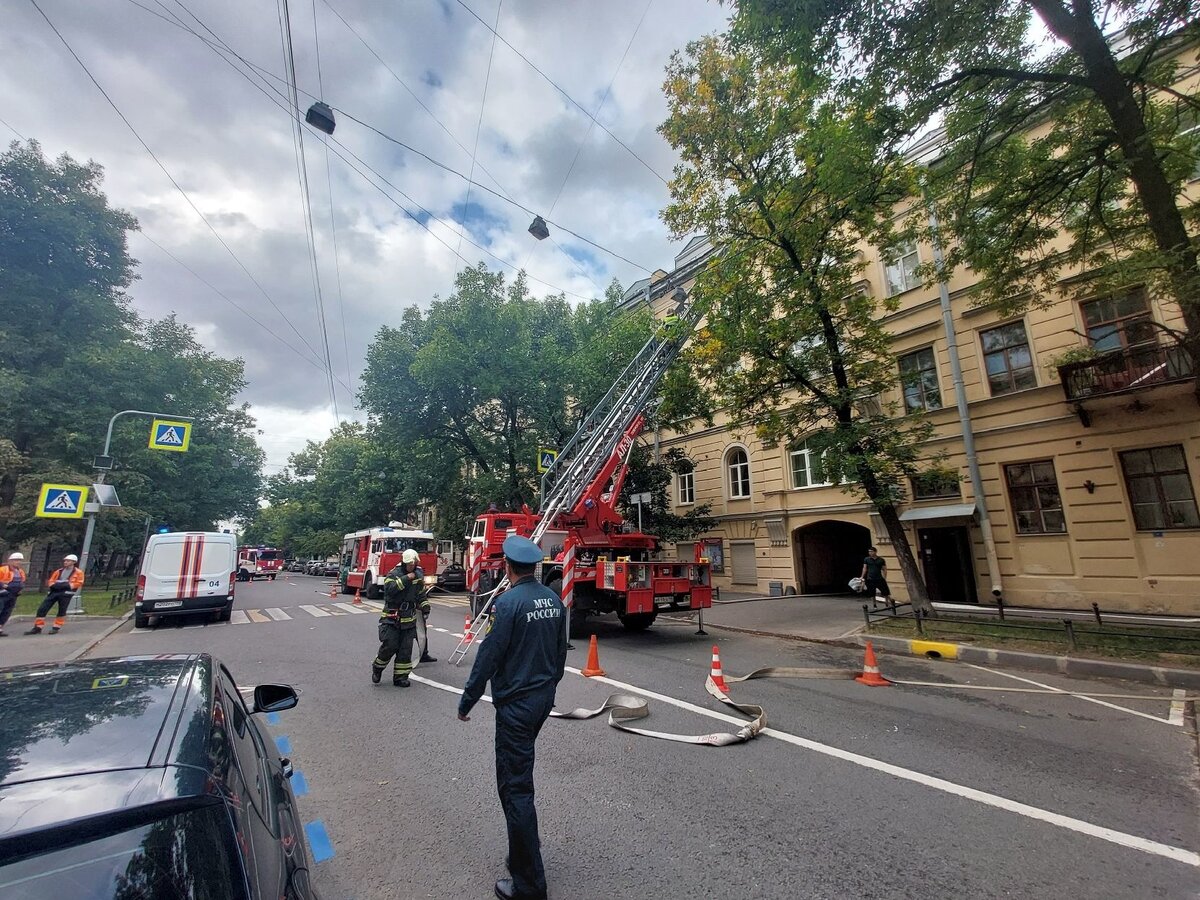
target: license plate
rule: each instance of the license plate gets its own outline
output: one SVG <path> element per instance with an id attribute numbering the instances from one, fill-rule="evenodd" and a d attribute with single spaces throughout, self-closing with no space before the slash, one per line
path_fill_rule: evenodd
<path id="1" fill-rule="evenodd" d="M 154 609 L 175 608 L 183 606 L 183 601 L 179 600 L 169 601 L 159 602 L 154 605 Z"/>
<path id="2" fill-rule="evenodd" d="M 673 595 L 656 595 L 654 598 L 654 602 L 656 606 L 671 605 L 676 601 Z"/>

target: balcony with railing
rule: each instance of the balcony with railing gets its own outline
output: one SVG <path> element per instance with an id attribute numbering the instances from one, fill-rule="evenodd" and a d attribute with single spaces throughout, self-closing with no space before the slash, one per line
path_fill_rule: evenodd
<path id="1" fill-rule="evenodd" d="M 1149 389 L 1161 385 L 1188 381 L 1196 375 L 1194 361 L 1184 345 L 1175 343 L 1167 345 L 1142 345 L 1101 353 L 1093 358 L 1069 363 L 1057 367 L 1067 401 L 1075 403 L 1091 398 L 1122 394 Z"/>

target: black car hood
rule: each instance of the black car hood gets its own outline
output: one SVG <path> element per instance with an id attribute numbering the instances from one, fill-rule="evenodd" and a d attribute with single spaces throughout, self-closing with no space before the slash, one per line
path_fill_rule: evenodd
<path id="1" fill-rule="evenodd" d="M 134 658 L 80 661 L 61 665 L 16 667 L 0 673 L 0 787 L 79 774 L 147 766 L 164 727 L 183 674 L 190 670 L 192 657 L 182 655 L 164 658 Z"/>

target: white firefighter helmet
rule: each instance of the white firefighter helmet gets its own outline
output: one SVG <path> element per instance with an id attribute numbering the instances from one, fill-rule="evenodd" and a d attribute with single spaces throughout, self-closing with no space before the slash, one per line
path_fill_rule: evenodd
<path id="1" fill-rule="evenodd" d="M 419 556 L 416 550 L 410 548 L 405 550 L 402 555 L 402 560 L 404 564 L 415 564 L 419 562 Z"/>
<path id="2" fill-rule="evenodd" d="M 24 562 L 25 558 L 23 554 L 19 552 L 13 552 L 8 558 L 8 562 Z"/>
<path id="3" fill-rule="evenodd" d="M 75 554 L 70 554 L 62 558 L 66 561 L 78 562 L 79 558 Z"/>

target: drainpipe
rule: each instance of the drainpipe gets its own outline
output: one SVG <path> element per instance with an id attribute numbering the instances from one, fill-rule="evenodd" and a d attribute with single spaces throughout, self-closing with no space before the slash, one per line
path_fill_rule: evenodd
<path id="1" fill-rule="evenodd" d="M 987 508 L 985 494 L 976 451 L 953 320 L 948 286 L 942 274 L 944 259 L 940 242 L 937 217 L 931 202 L 926 198 L 934 259 L 939 272 L 938 286 L 944 331 L 947 343 L 957 408 L 968 469 L 979 517 L 979 522 L 992 583 L 991 593 L 996 600 L 1002 599 L 1002 580 L 995 543 Z"/>

